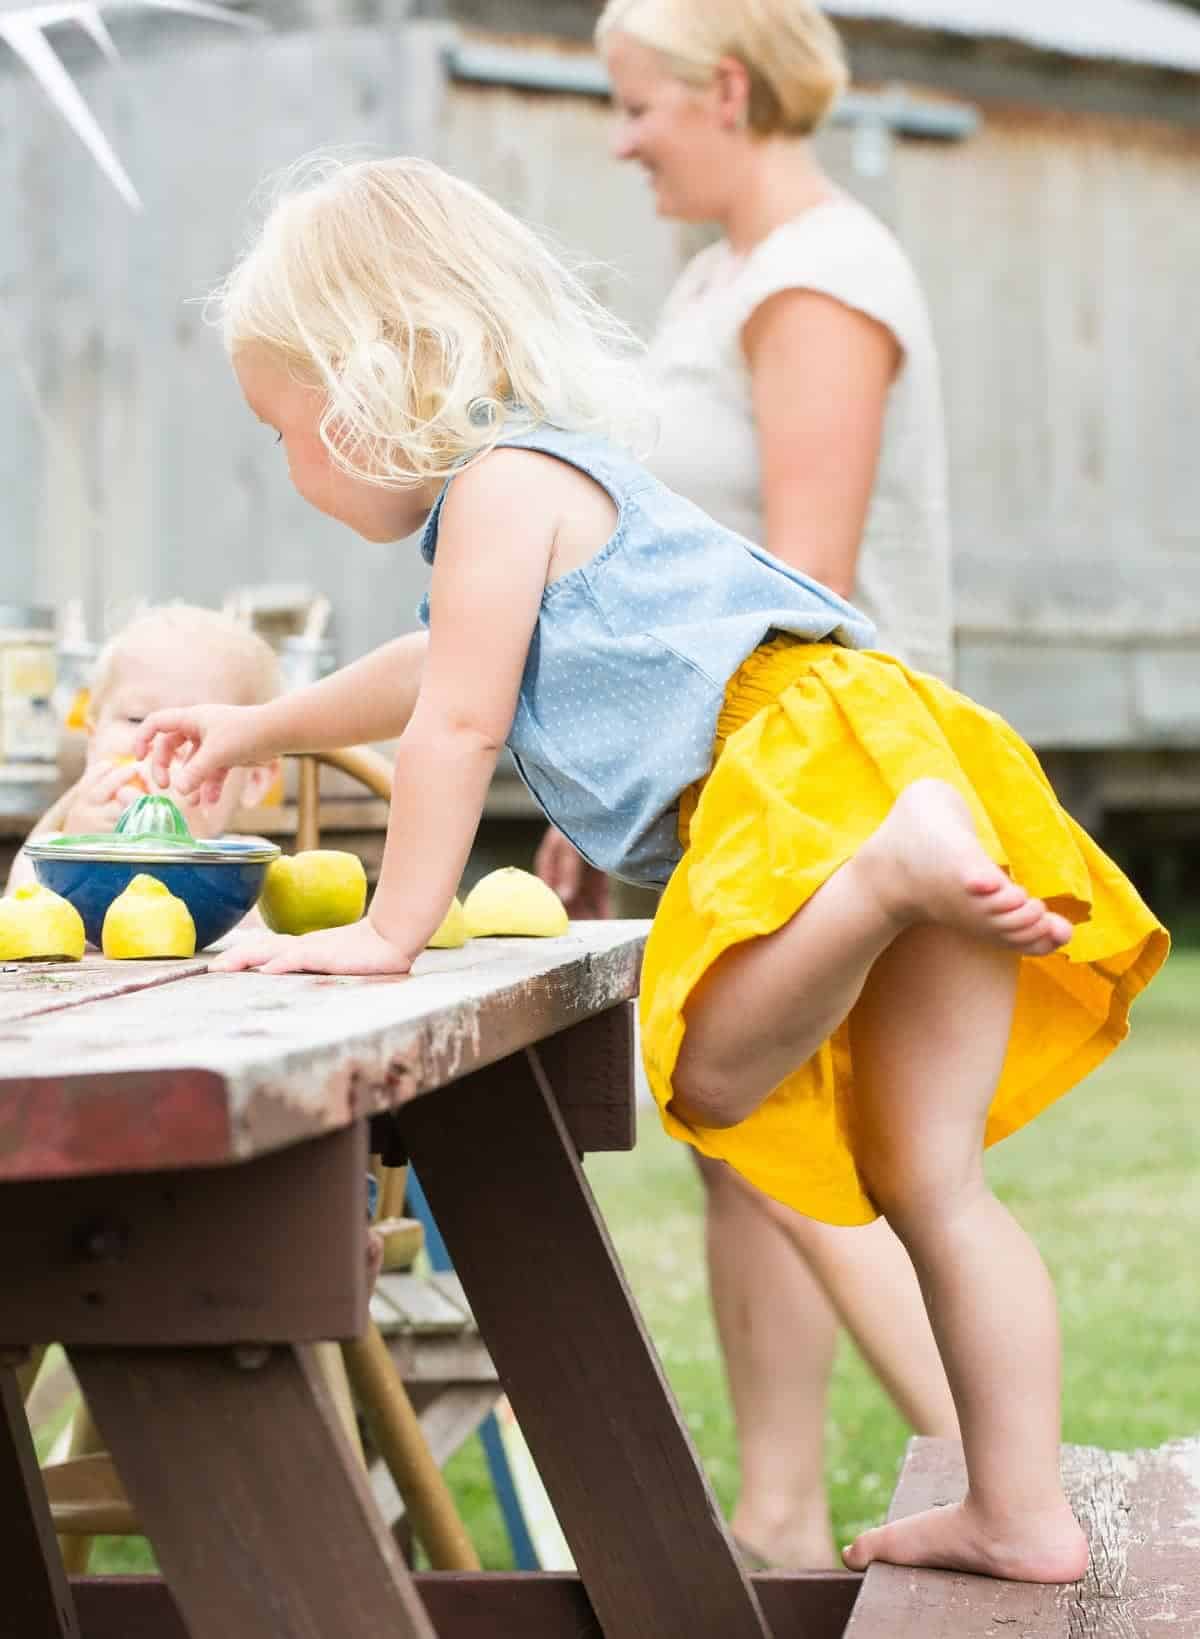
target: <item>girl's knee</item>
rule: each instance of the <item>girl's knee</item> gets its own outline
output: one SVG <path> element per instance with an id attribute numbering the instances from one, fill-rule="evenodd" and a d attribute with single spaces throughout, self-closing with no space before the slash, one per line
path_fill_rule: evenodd
<path id="1" fill-rule="evenodd" d="M 939 1164 L 938 1158 L 919 1155 L 894 1156 L 859 1158 L 859 1171 L 867 1192 L 876 1208 L 906 1246 L 932 1232 L 972 1199 L 985 1184 L 979 1163 L 951 1165 Z"/>
<path id="2" fill-rule="evenodd" d="M 677 1064 L 672 1080 L 672 1097 L 668 1109 L 688 1126 L 719 1130 L 736 1126 L 750 1114 L 761 1100 L 748 1098 L 722 1078 L 711 1078 L 691 1067 L 685 1067 Z"/>

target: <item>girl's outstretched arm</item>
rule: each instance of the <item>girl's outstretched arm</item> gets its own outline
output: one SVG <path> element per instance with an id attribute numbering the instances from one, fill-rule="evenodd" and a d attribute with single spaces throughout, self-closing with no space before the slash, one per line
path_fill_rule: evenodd
<path id="1" fill-rule="evenodd" d="M 557 520 L 526 451 L 500 449 L 457 477 L 444 505 L 430 596 L 430 639 L 418 701 L 397 748 L 389 824 L 380 879 L 367 917 L 351 926 L 293 938 L 268 936 L 243 941 L 212 964 L 219 969 L 258 968 L 266 972 L 405 973 L 446 914 L 469 853 L 499 751 L 508 734 L 548 572 Z"/>
<path id="2" fill-rule="evenodd" d="M 267 702 L 260 709 L 266 740 L 281 751 L 321 751 L 398 737 L 411 717 L 418 696 L 428 643 L 428 633 L 417 631 L 389 641 L 320 681 Z"/>
<path id="3" fill-rule="evenodd" d="M 159 786 L 166 788 L 175 759 L 183 760 L 175 772 L 178 789 L 186 795 L 203 790 L 208 801 L 216 801 L 231 768 L 267 763 L 282 753 L 330 750 L 399 735 L 410 719 L 418 696 L 428 642 L 426 632 L 416 632 L 388 642 L 318 683 L 254 706 L 215 705 L 165 709 L 153 713 L 143 721 L 134 744 L 135 756 L 149 757 L 151 774 Z"/>

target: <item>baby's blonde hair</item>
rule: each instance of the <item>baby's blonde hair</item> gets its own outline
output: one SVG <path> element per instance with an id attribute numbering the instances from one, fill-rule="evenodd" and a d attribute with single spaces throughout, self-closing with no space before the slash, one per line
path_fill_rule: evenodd
<path id="1" fill-rule="evenodd" d="M 722 57 L 735 57 L 749 74 L 748 127 L 758 135 L 807 136 L 820 126 L 847 83 L 848 71 L 840 38 L 830 20 L 809 0 L 608 0 L 595 29 L 599 45 L 616 30 L 659 52 L 671 74 L 689 85 L 708 86 Z"/>
<path id="2" fill-rule="evenodd" d="M 268 642 L 247 626 L 215 610 L 179 602 L 152 607 L 139 612 L 110 639 L 97 658 L 89 694 L 89 711 L 94 721 L 124 666 L 147 646 L 167 642 L 207 654 L 216 652 L 228 665 L 230 683 L 228 704 L 261 704 L 279 693 L 282 685 L 278 657 Z"/>
<path id="3" fill-rule="evenodd" d="M 323 388 L 326 396 L 320 434 L 336 465 L 357 476 L 391 488 L 443 478 L 508 435 L 541 421 L 619 437 L 638 393 L 635 338 L 533 232 L 480 191 L 419 158 L 354 161 L 320 158 L 303 162 L 286 177 L 257 236 L 212 299 L 230 354 L 257 343 L 278 355 L 295 378 Z"/>

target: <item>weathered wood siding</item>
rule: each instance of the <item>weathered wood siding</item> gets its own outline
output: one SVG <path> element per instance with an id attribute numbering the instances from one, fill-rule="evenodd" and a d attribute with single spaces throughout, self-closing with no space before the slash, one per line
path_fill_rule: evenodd
<path id="1" fill-rule="evenodd" d="M 894 225 L 916 260 L 930 300 L 941 346 L 949 426 L 961 678 L 965 687 L 1002 706 L 1040 743 L 1101 745 L 1200 742 L 1200 464 L 1195 460 L 1194 409 L 1200 389 L 1200 310 L 1188 294 L 1200 265 L 1200 132 L 1079 115 L 1070 118 L 989 106 L 979 135 L 958 147 L 907 144 L 898 152 Z"/>
<path id="2" fill-rule="evenodd" d="M 608 158 L 608 109 L 597 99 L 444 82 L 436 26 L 393 20 L 232 38 L 201 24 L 172 23 L 129 45 L 119 72 L 75 54 L 74 70 L 144 196 L 146 215 L 133 218 L 20 69 L 0 68 L 0 352 L 0 411 L 12 433 L 0 445 L 6 512 L 0 596 L 58 601 L 84 590 L 94 622 L 142 595 L 218 600 L 238 580 L 309 580 L 333 595 L 344 657 L 409 625 L 424 576 L 412 548 L 367 546 L 315 515 L 293 495 L 270 437 L 244 412 L 222 356 L 193 302 L 228 266 L 252 191 L 264 175 L 315 146 L 358 144 L 431 153 L 491 190 L 589 260 L 601 294 L 644 331 L 697 236 L 656 219 L 640 173 Z M 963 143 L 896 141 L 886 176 L 856 176 L 851 135 L 840 129 L 822 140 L 831 170 L 892 222 L 916 261 L 929 296 L 944 362 L 951 456 L 962 681 L 1047 746 L 1200 743 L 1200 467 L 1191 448 L 1200 372 L 1200 312 L 1193 295 L 1200 254 L 1200 133 L 1196 129 L 987 102 L 980 131 Z"/>
<path id="3" fill-rule="evenodd" d="M 273 437 L 246 412 L 217 339 L 204 323 L 198 300 L 229 267 L 246 223 L 248 200 L 264 178 L 315 147 L 366 144 L 376 151 L 431 151 L 439 126 L 443 78 L 437 32 L 425 26 L 360 26 L 246 36 L 214 26 L 173 22 L 131 42 L 115 27 L 124 60 L 116 71 L 72 51 L 72 70 L 139 189 L 145 214 L 132 215 L 20 66 L 0 64 L 0 418 L 0 483 L 5 498 L 0 597 L 53 602 L 84 593 L 93 623 L 121 618 L 138 597 L 183 596 L 214 604 L 239 581 L 309 581 L 334 596 L 342 652 L 350 656 L 411 621 L 417 592 L 396 569 L 396 552 L 364 544 L 313 512 L 293 492 Z"/>

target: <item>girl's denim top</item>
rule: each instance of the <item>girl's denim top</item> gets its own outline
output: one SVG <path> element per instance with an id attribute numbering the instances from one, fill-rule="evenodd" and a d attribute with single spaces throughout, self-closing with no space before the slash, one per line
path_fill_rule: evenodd
<path id="1" fill-rule="evenodd" d="M 543 425 L 500 442 L 549 454 L 586 472 L 609 493 L 619 513 L 614 533 L 592 559 L 545 586 L 507 743 L 518 772 L 541 809 L 589 862 L 630 880 L 654 886 L 665 884 L 681 855 L 676 819 L 680 794 L 710 770 L 713 741 L 727 683 L 741 664 L 773 631 L 860 648 L 873 642 L 873 627 L 853 606 L 756 545 L 724 527 L 655 479 L 631 457 L 597 437 Z M 442 506 L 452 478 L 442 490 L 425 526 L 420 549 L 428 562 L 434 561 Z M 428 597 L 417 614 L 428 625 Z"/>

